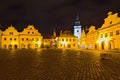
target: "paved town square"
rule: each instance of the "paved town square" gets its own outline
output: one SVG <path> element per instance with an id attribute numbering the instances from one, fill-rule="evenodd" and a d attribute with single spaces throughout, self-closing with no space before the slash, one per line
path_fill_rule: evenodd
<path id="1" fill-rule="evenodd" d="M 20 50 L 0 50 L 0 80 L 120 80 L 120 53 L 118 52 L 105 52 L 112 55 L 109 58 L 105 59 L 106 58 L 101 59 L 100 54 L 102 52 L 98 51 L 94 51 L 88 50 L 84 51 L 78 50 L 77 51 L 71 50 L 67 50 L 51 49 L 33 50 L 29 50 L 24 49 Z"/>

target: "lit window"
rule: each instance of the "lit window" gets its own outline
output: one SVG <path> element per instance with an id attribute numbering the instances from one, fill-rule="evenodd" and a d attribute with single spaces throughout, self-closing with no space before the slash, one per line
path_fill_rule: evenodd
<path id="1" fill-rule="evenodd" d="M 5 37 L 4 40 L 7 40 Z"/>
<path id="2" fill-rule="evenodd" d="M 16 41 L 16 38 L 13 39 Z"/>
<path id="3" fill-rule="evenodd" d="M 75 39 L 72 40 L 75 41 Z"/>
<path id="4" fill-rule="evenodd" d="M 73 47 L 75 47 L 75 44 L 73 44 Z"/>
<path id="5" fill-rule="evenodd" d="M 68 39 L 65 40 L 68 41 Z"/>
<path id="6" fill-rule="evenodd" d="M 32 41 L 34 41 L 34 38 L 32 38 Z"/>
<path id="7" fill-rule="evenodd" d="M 12 40 L 12 38 L 9 39 Z"/>
<path id="8" fill-rule="evenodd" d="M 110 32 L 110 36 L 113 36 L 113 32 Z"/>
<path id="9" fill-rule="evenodd" d="M 28 41 L 28 38 L 26 38 L 26 41 Z"/>
<path id="10" fill-rule="evenodd" d="M 34 32 L 31 33 L 34 34 Z"/>
<path id="11" fill-rule="evenodd" d="M 68 48 L 71 48 L 71 46 L 72 45 L 68 44 Z"/>
<path id="12" fill-rule="evenodd" d="M 116 35 L 119 35 L 120 34 L 118 29 L 117 31 L 116 29 Z"/>
<path id="13" fill-rule="evenodd" d="M 8 33 L 11 35 L 13 35 L 13 32 Z"/>
<path id="14" fill-rule="evenodd" d="M 110 24 L 112 24 L 112 21 L 110 21 Z"/>
<path id="15" fill-rule="evenodd" d="M 105 33 L 105 37 L 107 37 L 107 33 Z"/>
<path id="16" fill-rule="evenodd" d="M 24 41 L 24 38 L 22 38 L 22 41 Z"/>

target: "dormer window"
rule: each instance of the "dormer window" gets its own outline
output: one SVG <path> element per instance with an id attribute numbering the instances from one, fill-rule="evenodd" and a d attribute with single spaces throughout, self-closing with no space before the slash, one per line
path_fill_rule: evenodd
<path id="1" fill-rule="evenodd" d="M 11 35 L 13 35 L 13 32 L 8 33 Z"/>
<path id="2" fill-rule="evenodd" d="M 27 33 L 30 34 L 30 32 Z"/>
<path id="3" fill-rule="evenodd" d="M 112 24 L 112 21 L 110 21 L 110 24 Z"/>
<path id="4" fill-rule="evenodd" d="M 34 32 L 31 33 L 34 34 Z"/>

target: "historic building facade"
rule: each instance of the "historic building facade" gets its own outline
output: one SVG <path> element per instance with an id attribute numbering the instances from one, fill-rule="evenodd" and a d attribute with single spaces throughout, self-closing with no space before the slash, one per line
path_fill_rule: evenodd
<path id="1" fill-rule="evenodd" d="M 114 13 L 110 12 L 108 13 L 108 17 L 104 19 L 104 24 L 99 28 L 97 30 L 95 26 L 91 26 L 90 25 L 89 30 L 86 34 L 86 30 L 85 32 L 84 28 L 81 32 L 81 27 L 80 22 L 78 16 L 77 17 L 75 23 L 74 29 L 74 33 L 71 33 L 71 31 L 65 30 L 64 32 L 60 31 L 60 36 L 56 37 L 56 32 L 54 29 L 53 34 L 53 35 L 48 38 L 43 38 L 39 32 L 38 31 L 33 25 L 28 25 L 26 29 L 25 27 L 24 30 L 20 32 L 17 31 L 12 25 L 8 27 L 9 28 L 4 31 L 0 30 L 0 48 L 5 49 L 23 49 L 23 48 L 27 49 L 32 48 L 30 49 L 35 49 L 43 47 L 46 48 L 46 47 L 53 48 L 70 49 L 75 49 L 79 48 L 86 49 L 106 50 L 120 49 L 120 17 L 118 17 L 118 13 L 112 14 Z"/>
<path id="2" fill-rule="evenodd" d="M 39 33 L 37 29 L 35 29 L 33 25 L 30 25 L 21 32 L 20 33 L 20 46 L 19 44 L 20 48 L 30 48 L 35 49 L 36 48 L 40 48 L 42 43 L 42 38 L 43 38 L 40 33 Z"/>
<path id="3" fill-rule="evenodd" d="M 2 48 L 2 30 L 0 30 L 0 48 Z"/>
<path id="4" fill-rule="evenodd" d="M 50 35 L 46 37 L 44 37 L 42 44 L 42 48 L 56 48 L 57 46 L 56 36 L 56 32 L 54 28 L 53 35 Z"/>
<path id="5" fill-rule="evenodd" d="M 74 37 L 75 35 L 78 39 L 78 46 L 80 49 L 80 39 L 81 35 L 82 31 L 81 33 L 82 29 L 82 26 L 80 25 L 79 16 L 77 15 L 74 26 Z"/>
<path id="6" fill-rule="evenodd" d="M 67 30 L 63 32 L 61 30 L 60 32 L 60 36 L 56 38 L 57 42 L 57 48 L 68 49 L 77 49 L 78 47 L 78 38 L 71 33 L 72 32 Z"/>
<path id="7" fill-rule="evenodd" d="M 39 33 L 37 29 L 35 29 L 33 25 L 28 25 L 27 29 L 26 27 L 22 32 L 18 32 L 12 25 L 9 27 L 7 27 L 9 28 L 4 31 L 1 31 L 1 33 L 0 38 L 1 36 L 0 40 L 1 38 L 0 43 L 1 43 L 0 46 L 2 49 L 20 49 L 25 48 L 26 49 L 33 48 L 31 49 L 40 48 L 41 47 L 42 39 L 43 38 L 40 33 Z"/>
<path id="8" fill-rule="evenodd" d="M 96 30 L 95 27 L 96 26 L 90 26 L 89 30 L 87 34 L 86 35 L 84 30 L 82 31 L 81 40 L 80 45 L 81 43 L 81 48 L 94 49 L 103 50 L 107 50 L 120 49 L 120 17 L 118 17 L 118 13 L 112 14 L 114 13 L 110 12 L 108 13 L 108 17 L 104 19 L 104 24 L 101 26 L 103 27 L 101 27 Z"/>
<path id="9" fill-rule="evenodd" d="M 15 49 L 19 48 L 18 44 L 19 46 L 19 32 L 11 25 L 12 26 L 8 27 L 9 28 L 2 32 L 2 36 L 1 34 L 2 40 L 1 41 L 2 45 L 2 47 L 1 45 L 2 49 Z"/>

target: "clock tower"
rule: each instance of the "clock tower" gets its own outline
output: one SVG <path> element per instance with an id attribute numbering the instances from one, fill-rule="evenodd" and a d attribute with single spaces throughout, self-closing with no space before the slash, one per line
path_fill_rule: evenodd
<path id="1" fill-rule="evenodd" d="M 82 30 L 82 26 L 80 25 L 79 16 L 77 14 L 74 26 L 74 36 L 78 37 L 78 47 L 80 47 L 80 39 Z"/>

